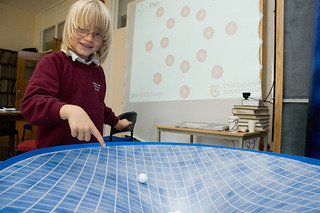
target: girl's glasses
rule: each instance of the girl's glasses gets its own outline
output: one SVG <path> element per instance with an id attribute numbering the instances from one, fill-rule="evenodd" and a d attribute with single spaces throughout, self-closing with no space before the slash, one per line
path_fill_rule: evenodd
<path id="1" fill-rule="evenodd" d="M 98 42 L 103 41 L 104 37 L 101 33 L 94 32 L 90 33 L 89 30 L 81 28 L 75 28 L 78 35 L 82 37 L 86 37 L 90 34 L 92 34 L 94 40 L 98 41 L 100 41 Z"/>

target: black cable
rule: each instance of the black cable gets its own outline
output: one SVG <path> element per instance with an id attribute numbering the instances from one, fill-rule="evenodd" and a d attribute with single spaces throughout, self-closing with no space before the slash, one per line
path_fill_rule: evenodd
<path id="1" fill-rule="evenodd" d="M 269 92 L 264 101 L 265 102 L 267 102 L 268 97 L 270 96 L 271 92 L 274 87 L 274 84 L 276 83 L 273 82 L 272 86 L 269 91 Z M 269 102 L 269 101 L 268 100 L 268 102 Z"/>
<path id="2" fill-rule="evenodd" d="M 276 37 L 277 27 L 277 0 L 273 2 L 275 2 L 274 17 L 274 47 L 275 53 L 277 52 L 277 46 L 276 42 L 277 36 Z M 277 55 L 278 54 L 274 54 L 274 74 L 273 72 L 274 78 L 274 82 L 276 81 L 276 63 L 277 59 L 276 57 Z M 274 122 L 275 113 L 275 103 L 274 103 L 273 108 L 272 119 Z M 276 97 L 276 89 L 275 82 L 274 84 L 273 82 L 274 87 L 273 92 L 273 97 Z M 274 138 L 274 134 L 271 134 L 271 142 L 273 142 Z M 274 123 L 273 121 L 272 124 L 272 133 L 274 133 Z M 275 100 L 273 101 L 275 102 Z"/>
<path id="3" fill-rule="evenodd" d="M 274 103 L 269 101 L 267 101 L 267 100 L 271 93 L 274 87 L 275 84 L 274 81 L 270 89 L 268 94 L 264 100 L 262 101 L 265 102 L 272 104 L 274 107 Z M 248 99 L 254 100 L 258 100 L 260 99 L 251 98 L 253 97 L 248 97 Z"/>

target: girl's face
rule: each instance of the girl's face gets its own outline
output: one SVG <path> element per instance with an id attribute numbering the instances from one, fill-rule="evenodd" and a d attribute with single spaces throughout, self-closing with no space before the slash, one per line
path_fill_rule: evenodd
<path id="1" fill-rule="evenodd" d="M 76 28 L 71 38 L 71 44 L 73 48 L 73 51 L 80 57 L 86 61 L 88 61 L 91 54 L 99 50 L 103 41 L 96 37 L 100 34 L 95 32 L 91 29 L 86 29 L 78 28 L 77 30 Z"/>

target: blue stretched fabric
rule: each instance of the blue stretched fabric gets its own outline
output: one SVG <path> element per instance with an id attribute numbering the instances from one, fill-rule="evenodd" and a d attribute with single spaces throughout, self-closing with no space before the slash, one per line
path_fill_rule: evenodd
<path id="1" fill-rule="evenodd" d="M 313 54 L 311 70 L 311 79 L 310 102 L 308 114 L 308 128 L 307 133 L 306 144 L 305 155 L 309 157 L 320 159 L 320 0 L 317 0 L 315 3 L 314 27 L 313 34 Z"/>

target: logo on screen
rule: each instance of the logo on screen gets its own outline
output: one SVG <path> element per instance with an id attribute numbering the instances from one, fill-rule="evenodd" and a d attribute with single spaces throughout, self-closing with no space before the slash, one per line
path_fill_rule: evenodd
<path id="1" fill-rule="evenodd" d="M 212 97 L 218 97 L 219 95 L 219 90 L 220 92 L 219 87 L 219 85 L 211 85 L 210 88 L 210 93 Z"/>

